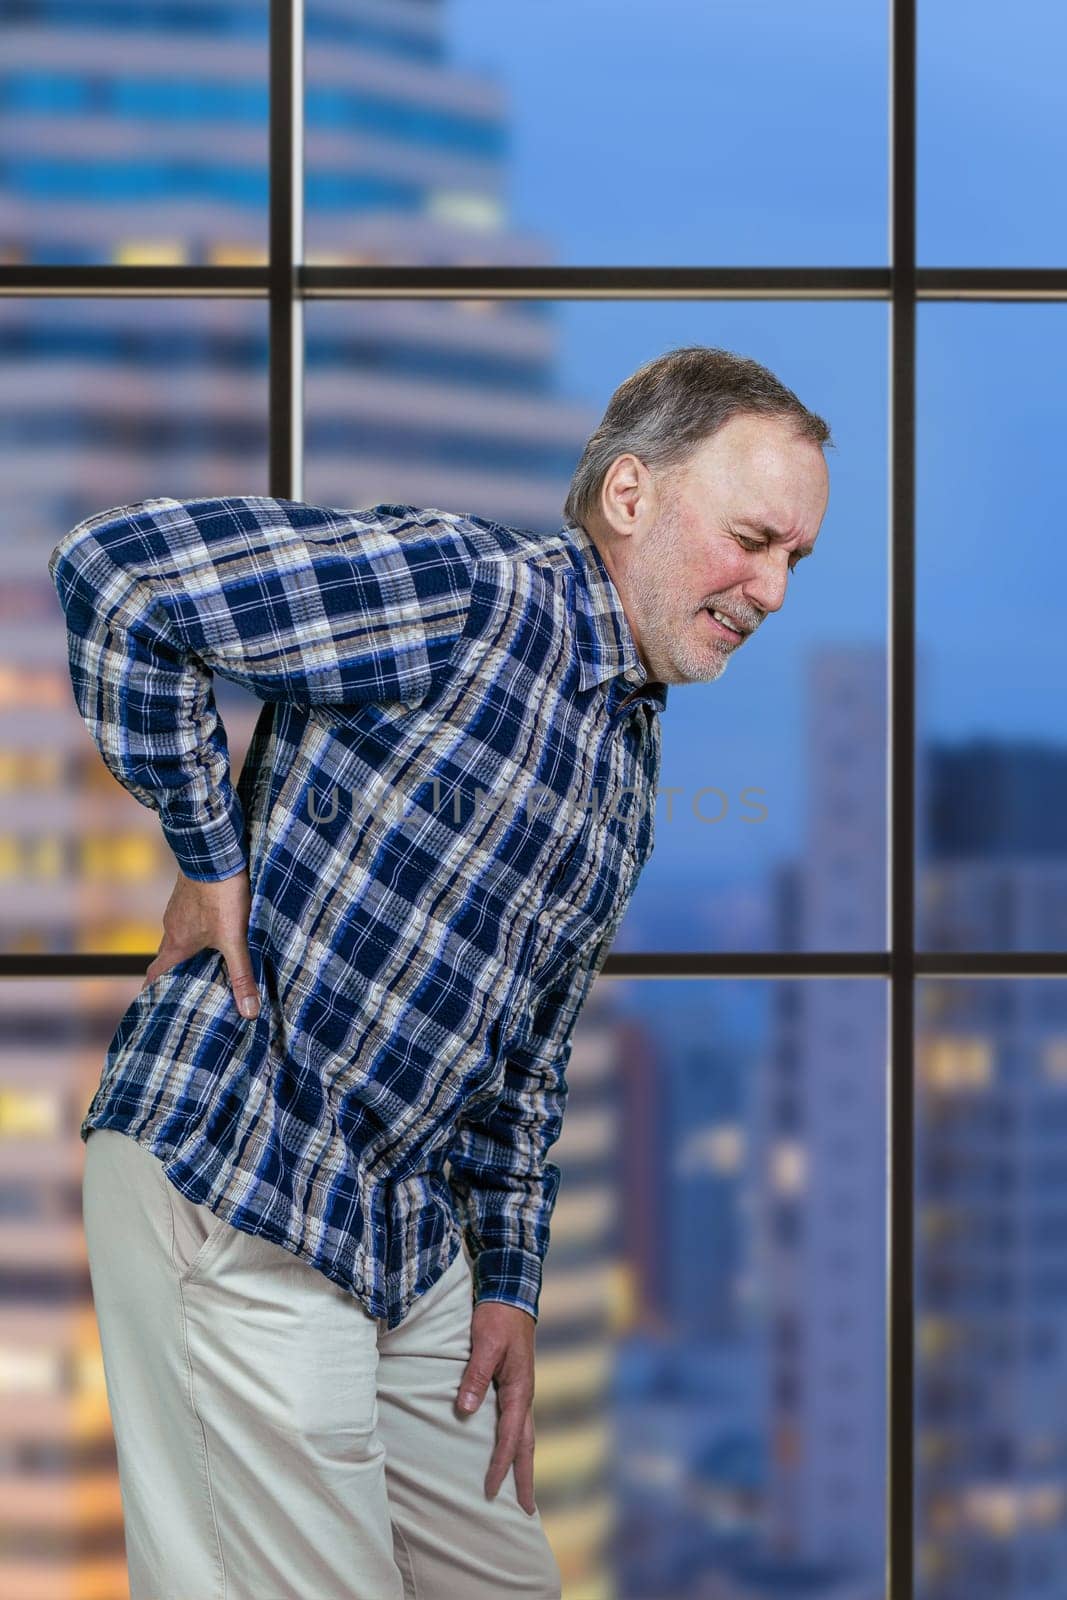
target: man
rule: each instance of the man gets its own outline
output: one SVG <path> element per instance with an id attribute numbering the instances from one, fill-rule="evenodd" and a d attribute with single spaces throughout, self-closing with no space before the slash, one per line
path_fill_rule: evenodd
<path id="1" fill-rule="evenodd" d="M 559 1169 L 546 1155 L 560 1131 L 573 1028 L 650 853 L 667 684 L 709 681 L 784 598 L 790 572 L 812 551 L 827 504 L 826 425 L 758 363 L 697 345 L 651 361 L 619 387 L 576 469 L 559 534 L 539 536 L 475 517 L 394 504 L 347 512 L 264 497 L 146 501 L 89 517 L 58 542 L 48 566 L 66 614 L 72 682 L 80 711 L 110 771 L 159 818 L 181 870 L 143 988 L 120 1020 L 85 1121 L 85 1228 L 119 1464 L 133 1600 L 389 1600 L 560 1596 L 562 1580 L 533 1499 L 534 1331 Z M 236 788 L 210 687 L 213 672 L 245 685 L 266 702 Z"/>

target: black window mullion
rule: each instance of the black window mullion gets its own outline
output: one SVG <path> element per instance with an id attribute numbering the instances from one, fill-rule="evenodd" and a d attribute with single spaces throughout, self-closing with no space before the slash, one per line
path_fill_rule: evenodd
<path id="1" fill-rule="evenodd" d="M 891 301 L 890 314 L 890 452 L 889 671 L 889 913 L 888 946 L 890 959 L 888 1081 L 887 1480 L 887 1552 L 886 1595 L 893 1600 L 913 1600 L 915 1535 L 915 1268 L 914 1256 L 915 1150 L 915 692 L 916 222 L 916 0 L 890 0 L 890 173 L 889 177 Z"/>
<path id="2" fill-rule="evenodd" d="M 303 459 L 303 304 L 299 292 L 299 270 L 303 258 L 304 0 L 270 0 L 269 89 L 269 248 L 268 272 L 269 318 L 269 496 L 286 499 L 302 499 Z"/>

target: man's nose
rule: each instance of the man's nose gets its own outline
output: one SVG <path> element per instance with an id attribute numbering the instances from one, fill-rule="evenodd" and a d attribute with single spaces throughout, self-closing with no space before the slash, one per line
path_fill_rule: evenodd
<path id="1" fill-rule="evenodd" d="M 755 574 L 743 584 L 742 591 L 747 601 L 765 613 L 777 611 L 782 606 L 787 592 L 789 572 L 788 563 L 788 552 L 783 551 L 781 561 L 764 560 Z"/>
<path id="2" fill-rule="evenodd" d="M 765 574 L 743 586 L 743 593 L 747 602 L 764 614 L 778 611 L 783 604 L 787 588 L 786 582 Z"/>

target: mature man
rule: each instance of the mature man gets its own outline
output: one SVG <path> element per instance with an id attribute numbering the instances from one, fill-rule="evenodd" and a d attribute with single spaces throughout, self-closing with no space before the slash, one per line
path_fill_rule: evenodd
<path id="1" fill-rule="evenodd" d="M 783 604 L 790 571 L 812 550 L 828 503 L 827 426 L 762 366 L 722 350 L 693 345 L 650 361 L 619 387 L 577 466 L 559 533 L 539 536 L 473 516 L 393 504 L 343 511 L 264 497 L 145 501 L 91 516 L 59 540 L 48 566 L 65 612 L 76 703 L 111 773 L 158 817 L 181 870 L 144 985 L 119 1022 L 85 1121 L 84 1219 L 118 1457 L 133 1600 L 498 1600 L 499 1595 L 560 1596 L 561 1577 L 533 1498 L 534 1333 L 559 1169 L 546 1155 L 560 1131 L 573 1028 L 650 853 L 667 684 L 713 681 L 750 632 Z M 211 689 L 212 673 L 243 684 L 265 702 L 236 787 Z"/>

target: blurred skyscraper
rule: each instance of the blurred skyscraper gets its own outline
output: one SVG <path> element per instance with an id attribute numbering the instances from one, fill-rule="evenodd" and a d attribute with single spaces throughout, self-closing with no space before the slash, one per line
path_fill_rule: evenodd
<path id="1" fill-rule="evenodd" d="M 772 1422 L 767 1537 L 775 1552 L 867 1582 L 874 1597 L 880 1577 L 885 1500 L 886 1082 L 882 1069 L 886 1037 L 884 984 L 833 978 L 776 985 L 774 1037 L 760 1118 L 765 1163 L 758 1191 L 763 1207 Z M 807 848 L 783 879 L 782 905 L 797 922 L 797 944 L 808 950 L 885 944 L 885 660 L 879 649 L 825 650 L 813 658 L 808 675 L 808 736 L 812 749 Z"/>
<path id="2" fill-rule="evenodd" d="M 1067 1592 L 1067 1429 L 1063 1421 L 1067 1381 L 1067 1166 L 1062 1153 L 1067 1124 L 1067 977 L 926 981 L 919 990 L 917 1085 L 917 1455 L 919 1478 L 917 1537 L 924 1595 L 938 1600 L 1043 1600 Z M 1062 798 L 1067 792 L 1067 749 L 986 740 L 929 749 L 931 813 L 926 940 L 938 949 L 1048 950 L 1066 945 L 1067 829 Z"/>

